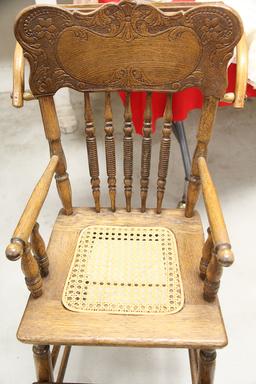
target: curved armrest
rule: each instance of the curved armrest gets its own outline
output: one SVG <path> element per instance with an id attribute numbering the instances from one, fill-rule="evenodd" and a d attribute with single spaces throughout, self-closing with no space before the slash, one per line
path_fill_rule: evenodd
<path id="1" fill-rule="evenodd" d="M 198 164 L 201 182 L 202 184 L 202 190 L 206 209 L 210 227 L 211 229 L 212 237 L 217 259 L 219 263 L 223 266 L 228 266 L 232 264 L 234 260 L 233 252 L 232 252 L 229 238 L 220 204 L 216 189 L 210 175 L 205 158 L 199 156 L 198 160 Z"/>
<path id="2" fill-rule="evenodd" d="M 48 165 L 42 176 L 38 182 L 32 193 L 15 230 L 10 244 L 6 247 L 6 255 L 8 259 L 13 260 L 18 260 L 22 255 L 26 245 L 29 237 L 31 234 L 36 221 L 45 200 L 48 193 L 51 182 L 56 168 L 58 163 L 58 156 L 52 156 Z"/>
<path id="3" fill-rule="evenodd" d="M 242 108 L 244 107 L 244 103 L 246 96 L 247 83 L 248 77 L 248 49 L 246 37 L 245 33 L 243 33 L 242 37 L 238 44 L 236 48 L 236 60 L 237 64 L 236 75 L 236 81 L 235 94 L 234 107 L 237 108 Z"/>

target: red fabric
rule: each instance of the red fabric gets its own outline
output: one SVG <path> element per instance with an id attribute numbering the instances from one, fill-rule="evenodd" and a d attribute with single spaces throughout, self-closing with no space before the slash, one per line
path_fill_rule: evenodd
<path id="1" fill-rule="evenodd" d="M 174 121 L 185 120 L 189 112 L 194 109 L 202 107 L 202 94 L 199 88 L 190 88 L 173 94 L 172 104 L 173 118 Z M 143 120 L 144 108 L 145 110 L 146 97 L 145 92 L 132 92 L 131 97 L 131 104 L 134 127 L 137 133 L 142 133 Z M 156 119 L 163 116 L 166 99 L 166 95 L 164 93 L 154 92 L 152 95 L 152 130 L 155 131 L 155 123 Z M 234 92 L 236 79 L 236 64 L 231 64 L 228 69 L 228 83 L 227 92 Z M 247 97 L 256 97 L 256 92 L 251 85 L 247 84 Z M 119 92 L 123 102 L 125 98 L 125 92 Z M 101 3 L 107 3 L 114 0 L 100 0 Z M 231 105 L 227 103 L 219 102 L 219 106 Z M 177 1 L 184 1 L 182 0 L 174 0 Z M 118 0 L 113 1 L 118 2 Z M 189 0 L 194 1 L 196 0 Z"/>

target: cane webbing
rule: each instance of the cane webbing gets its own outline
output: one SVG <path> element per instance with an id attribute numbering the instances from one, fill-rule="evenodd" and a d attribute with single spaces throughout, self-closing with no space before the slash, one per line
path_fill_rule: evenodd
<path id="1" fill-rule="evenodd" d="M 175 237 L 172 231 L 163 227 L 90 226 L 84 229 L 80 234 L 74 256 L 66 282 L 62 299 L 64 306 L 69 310 L 81 312 L 104 312 L 126 314 L 174 313 L 182 309 L 184 298 Z"/>

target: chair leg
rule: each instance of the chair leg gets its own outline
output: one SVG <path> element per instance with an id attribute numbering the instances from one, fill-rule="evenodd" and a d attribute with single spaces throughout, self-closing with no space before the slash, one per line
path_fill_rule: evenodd
<path id="1" fill-rule="evenodd" d="M 34 345 L 33 348 L 33 354 L 34 358 L 35 366 L 37 381 L 42 382 L 52 383 L 54 382 L 53 373 L 52 361 L 50 351 L 50 346 L 48 345 Z"/>
<path id="2" fill-rule="evenodd" d="M 214 380 L 214 375 L 216 360 L 216 351 L 214 350 L 200 350 L 199 356 L 198 379 L 198 384 L 213 384 Z"/>
<path id="3" fill-rule="evenodd" d="M 191 380 L 192 384 L 198 384 L 198 350 L 196 349 L 189 349 L 189 357 L 191 376 Z"/>

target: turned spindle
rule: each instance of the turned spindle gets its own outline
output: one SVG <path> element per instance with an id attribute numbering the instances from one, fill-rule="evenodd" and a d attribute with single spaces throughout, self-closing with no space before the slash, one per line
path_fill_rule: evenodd
<path id="1" fill-rule="evenodd" d="M 151 136 L 152 132 L 152 93 L 147 91 L 146 98 L 146 105 L 144 114 L 143 135 L 142 141 L 141 164 L 140 192 L 141 194 L 141 212 L 145 212 L 146 208 L 146 203 L 148 191 L 151 160 L 151 156 L 152 138 Z"/>
<path id="2" fill-rule="evenodd" d="M 85 129 L 86 139 L 87 151 L 88 157 L 89 169 L 91 180 L 92 191 L 94 199 L 96 212 L 100 212 L 100 190 L 99 167 L 98 160 L 97 145 L 94 125 L 93 118 L 93 114 L 90 100 L 90 96 L 88 92 L 85 92 L 84 96 L 85 108 Z"/>
<path id="3" fill-rule="evenodd" d="M 166 181 L 167 176 L 168 172 L 169 159 L 170 155 L 171 137 L 172 127 L 172 95 L 167 93 L 167 97 L 164 115 L 164 124 L 162 132 L 162 136 L 160 148 L 159 159 L 158 169 L 157 190 L 157 208 L 156 210 L 159 215 L 162 209 L 162 203 L 165 191 Z"/>
<path id="4" fill-rule="evenodd" d="M 124 121 L 125 119 L 124 126 L 123 152 L 124 158 L 124 186 L 126 202 L 126 207 L 127 213 L 131 211 L 132 184 L 133 168 L 133 139 L 132 134 L 133 130 L 132 121 L 131 105 L 130 98 L 130 94 L 131 93 L 127 92 L 125 102 Z"/>
<path id="5" fill-rule="evenodd" d="M 111 208 L 114 213 L 116 206 L 115 202 L 116 198 L 116 167 L 115 144 L 114 137 L 113 135 L 114 131 L 113 127 L 112 114 L 111 99 L 110 92 L 106 92 L 105 97 L 105 146 L 106 160 L 106 164 L 108 179 L 108 183 L 109 195 L 111 204 Z"/>

